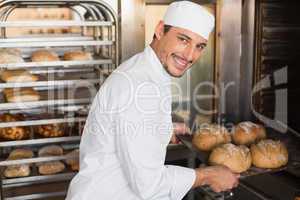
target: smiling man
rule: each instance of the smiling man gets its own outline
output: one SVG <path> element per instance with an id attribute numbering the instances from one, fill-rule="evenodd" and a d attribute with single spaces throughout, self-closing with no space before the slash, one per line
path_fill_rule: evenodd
<path id="1" fill-rule="evenodd" d="M 101 87 L 94 100 L 85 126 L 80 146 L 80 171 L 71 182 L 66 200 L 175 200 L 181 200 L 190 189 L 204 185 L 208 185 L 216 192 L 224 191 L 237 186 L 239 175 L 233 173 L 227 168 L 218 166 L 194 169 L 164 164 L 167 146 L 174 133 L 179 134 L 184 133 L 188 130 L 183 126 L 172 126 L 171 115 L 171 77 L 181 77 L 201 55 L 206 45 L 210 33 L 214 26 L 214 17 L 198 4 L 186 1 L 174 2 L 168 7 L 164 19 L 157 25 L 152 43 L 142 52 L 134 56 L 120 65 L 109 77 Z"/>

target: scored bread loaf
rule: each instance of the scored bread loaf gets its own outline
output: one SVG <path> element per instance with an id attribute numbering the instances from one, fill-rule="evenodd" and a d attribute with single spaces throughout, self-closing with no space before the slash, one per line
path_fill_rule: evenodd
<path id="1" fill-rule="evenodd" d="M 0 64 L 13 63 L 20 63 L 24 62 L 23 57 L 22 59 L 21 53 L 19 49 L 9 48 L 5 48 L 1 49 L 0 47 Z"/>
<path id="2" fill-rule="evenodd" d="M 40 62 L 55 61 L 59 61 L 59 59 L 58 55 L 54 52 L 46 49 L 41 49 L 43 50 L 38 50 L 32 53 L 31 58 L 32 62 Z"/>
<path id="3" fill-rule="evenodd" d="M 29 175 L 31 170 L 30 169 L 30 165 L 28 164 L 23 164 L 21 165 L 14 165 L 6 167 L 4 171 L 4 176 L 8 178 L 19 177 L 24 177 Z M 14 149 L 9 155 L 7 159 L 8 160 L 16 160 L 21 159 L 32 158 L 34 154 L 33 153 L 31 150 L 27 149 Z"/>
<path id="4" fill-rule="evenodd" d="M 48 162 L 37 163 L 39 173 L 44 175 L 55 174 L 60 172 L 64 170 L 65 169 L 65 165 L 60 161 L 52 161 Z M 63 155 L 63 148 L 57 145 L 50 145 L 42 148 L 38 151 L 38 155 L 39 157 L 52 156 L 59 156 Z"/>
<path id="5" fill-rule="evenodd" d="M 65 61 L 66 60 L 76 60 L 81 61 L 88 60 L 92 60 L 92 55 L 88 52 L 81 51 L 79 50 L 75 50 L 77 51 L 73 51 L 65 52 L 63 57 Z"/>
<path id="6" fill-rule="evenodd" d="M 32 88 L 5 88 L 3 91 L 5 97 L 8 103 L 9 102 L 15 102 L 13 103 L 20 102 L 37 101 L 40 99 L 40 96 L 37 91 L 36 91 Z"/>
<path id="7" fill-rule="evenodd" d="M 213 149 L 215 147 L 221 144 L 227 143 L 231 142 L 231 138 L 230 134 L 225 127 L 215 124 L 211 124 L 207 126 L 199 129 L 199 130 L 194 133 L 192 141 L 193 145 L 197 147 L 199 149 L 205 151 L 209 151 Z"/>
<path id="8" fill-rule="evenodd" d="M 250 151 L 247 147 L 243 145 L 239 146 L 233 145 L 235 144 L 227 143 L 229 144 L 224 144 L 215 148 L 211 153 L 209 157 L 209 164 L 212 165 L 222 165 L 227 167 L 236 173 L 240 173 L 248 170 L 251 166 L 251 164 L 252 160 Z"/>
<path id="9" fill-rule="evenodd" d="M 256 144 L 252 144 L 250 150 L 251 148 L 251 152 L 253 163 L 253 165 L 260 168 L 278 168 L 287 164 L 288 160 L 288 153 L 287 149 L 283 143 L 282 142 L 269 139 L 265 139 L 267 140 L 262 140 Z"/>
<path id="10" fill-rule="evenodd" d="M 266 132 L 265 128 L 261 125 L 246 121 L 247 122 L 242 122 L 237 125 L 233 130 L 232 137 L 234 143 L 240 145 L 249 145 L 255 142 L 256 141 L 266 138 Z"/>
<path id="11" fill-rule="evenodd" d="M 19 140 L 24 139 L 29 137 L 30 131 L 28 127 L 7 127 L 3 128 L 0 128 L 0 138 L 2 138 L 8 140 Z M 11 114 L 5 113 L 0 115 L 0 122 L 13 122 L 20 121 L 24 120 L 24 116 L 20 114 L 13 115 Z"/>
<path id="12" fill-rule="evenodd" d="M 18 69 L 20 70 L 5 70 L 0 73 L 0 79 L 6 82 L 33 82 L 38 80 L 38 77 L 35 75 L 31 74 L 26 70 Z"/>

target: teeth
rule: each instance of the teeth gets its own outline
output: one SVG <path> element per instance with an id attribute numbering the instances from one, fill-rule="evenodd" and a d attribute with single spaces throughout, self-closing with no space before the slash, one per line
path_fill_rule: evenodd
<path id="1" fill-rule="evenodd" d="M 180 65 L 185 66 L 186 64 L 187 63 L 183 61 L 175 56 L 174 58 L 176 62 Z"/>

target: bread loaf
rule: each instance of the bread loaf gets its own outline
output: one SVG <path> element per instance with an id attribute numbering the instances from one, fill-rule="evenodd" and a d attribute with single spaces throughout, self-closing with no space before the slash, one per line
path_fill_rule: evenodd
<path id="1" fill-rule="evenodd" d="M 251 160 L 252 162 L 251 155 L 250 151 L 245 145 L 237 146 L 233 144 L 229 143 L 228 144 L 224 144 L 215 148 L 211 153 L 209 157 L 209 164 L 214 165 L 222 165 L 227 167 L 236 173 L 240 173 L 245 171 L 249 169 L 251 166 Z"/>
<path id="2" fill-rule="evenodd" d="M 65 61 L 66 60 L 76 60 L 81 61 L 88 60 L 92 60 L 92 57 L 90 53 L 81 51 L 77 50 L 79 51 L 74 51 L 66 52 L 63 57 Z"/>
<path id="3" fill-rule="evenodd" d="M 15 89 L 9 88 L 5 88 L 3 91 L 5 97 L 8 102 L 14 102 L 12 103 L 20 102 L 37 101 L 40 99 L 38 92 L 31 88 L 13 88 Z"/>
<path id="4" fill-rule="evenodd" d="M 0 64 L 13 63 L 20 63 L 24 62 L 23 58 L 22 58 L 20 50 L 12 48 L 5 48 L 1 49 L 0 47 Z"/>
<path id="5" fill-rule="evenodd" d="M 65 168 L 64 164 L 60 161 L 52 161 L 48 162 L 37 163 L 39 173 L 44 175 L 55 174 L 60 172 L 64 170 Z M 63 148 L 57 145 L 50 145 L 42 148 L 38 151 L 38 155 L 39 157 L 52 156 L 59 156 L 63 155 Z"/>
<path id="6" fill-rule="evenodd" d="M 78 171 L 79 169 L 79 149 L 76 149 L 67 154 L 66 155 L 71 157 L 73 158 L 70 158 L 66 159 L 66 164 L 70 166 L 73 171 Z"/>
<path id="7" fill-rule="evenodd" d="M 213 124 L 212 124 L 198 130 L 193 136 L 192 142 L 194 146 L 201 150 L 205 151 L 209 151 L 213 149 L 215 147 L 221 144 L 228 143 L 231 141 L 231 137 L 229 133 L 226 129 L 226 128 L 219 125 Z"/>
<path id="8" fill-rule="evenodd" d="M 246 122 L 242 122 L 237 125 L 233 130 L 232 138 L 234 143 L 240 145 L 249 145 L 255 142 L 256 141 L 266 138 L 266 132 L 264 127 L 260 125 L 248 121 Z"/>
<path id="9" fill-rule="evenodd" d="M 24 177 L 30 175 L 30 165 L 28 164 L 23 164 L 21 165 L 14 165 L 6 167 L 4 171 L 4 176 L 8 178 L 19 177 Z M 27 149 L 14 149 L 9 155 L 7 159 L 8 160 L 15 160 L 22 159 L 31 158 L 33 157 L 33 153 L 31 150 Z"/>
<path id="10" fill-rule="evenodd" d="M 29 137 L 30 131 L 28 127 L 8 127 L 4 128 L 0 128 L 0 138 L 6 139 L 9 140 L 19 140 L 24 139 Z M 0 122 L 11 122 L 20 121 L 24 120 L 24 116 L 20 114 L 14 115 L 9 114 L 5 113 L 7 114 L 1 114 L 0 117 Z"/>
<path id="11" fill-rule="evenodd" d="M 46 49 L 42 49 L 44 50 L 39 50 L 32 53 L 31 58 L 32 62 L 42 62 L 55 61 L 59 61 L 59 58 L 57 54 L 56 53 Z"/>
<path id="12" fill-rule="evenodd" d="M 37 126 L 36 131 L 38 134 L 44 137 L 59 137 L 64 135 L 64 131 L 62 127 L 62 124 L 46 124 L 48 125 L 43 125 Z"/>
<path id="13" fill-rule="evenodd" d="M 1 72 L 0 75 L 1 80 L 2 80 L 6 82 L 33 82 L 38 80 L 38 77 L 35 75 L 31 74 L 26 70 L 5 70 Z"/>
<path id="14" fill-rule="evenodd" d="M 275 141 L 270 139 L 265 139 L 267 140 L 262 140 L 256 144 L 252 144 L 251 147 L 251 153 L 254 167 L 255 166 L 261 168 L 278 168 L 287 164 L 288 160 L 288 153 L 287 149 L 283 143 L 279 141 Z"/>

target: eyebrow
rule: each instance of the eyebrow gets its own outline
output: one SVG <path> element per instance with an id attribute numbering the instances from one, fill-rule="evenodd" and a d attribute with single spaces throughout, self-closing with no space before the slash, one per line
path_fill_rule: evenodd
<path id="1" fill-rule="evenodd" d="M 178 35 L 182 36 L 180 37 L 186 37 L 184 38 L 190 41 L 193 39 L 187 35 L 182 33 L 178 33 Z M 196 45 L 198 46 L 202 46 L 206 47 L 207 45 L 207 43 L 200 43 Z"/>

